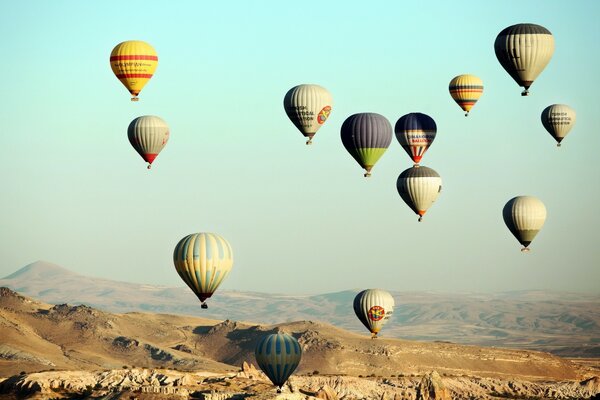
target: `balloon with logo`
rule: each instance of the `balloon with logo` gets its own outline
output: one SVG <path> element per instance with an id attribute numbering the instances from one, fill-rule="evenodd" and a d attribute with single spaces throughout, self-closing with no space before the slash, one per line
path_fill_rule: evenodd
<path id="1" fill-rule="evenodd" d="M 528 23 L 522 23 L 510 26 L 501 31 L 496 38 L 494 45 L 495 54 L 501 65 L 516 82 L 525 89 L 521 94 L 523 96 L 528 96 L 530 87 L 549 62 L 553 54 L 555 46 L 554 39 L 550 31 L 544 27 L 539 25 Z"/>
<path id="2" fill-rule="evenodd" d="M 292 88 L 286 93 L 283 103 L 286 114 L 292 122 L 304 136 L 308 138 L 306 144 L 310 145 L 315 134 L 326 121 L 329 116 L 332 109 L 333 103 L 331 94 L 324 88 L 315 84 L 302 84 Z"/>
<path id="3" fill-rule="evenodd" d="M 390 123 L 386 118 L 379 114 L 375 113 L 358 113 L 347 118 L 342 125 L 341 130 L 341 139 L 344 146 L 351 155 L 365 171 L 364 176 L 369 177 L 374 166 L 390 145 L 392 138 L 392 128 Z"/>
<path id="4" fill-rule="evenodd" d="M 284 333 L 277 333 L 264 336 L 258 343 L 255 349 L 255 356 L 257 363 L 261 369 L 278 389 L 279 392 L 288 379 L 298 366 L 301 360 L 302 352 L 301 348 L 297 340 L 291 335 Z"/>
<path id="5" fill-rule="evenodd" d="M 407 153 L 414 163 L 418 164 L 436 137 L 437 127 L 435 121 L 428 115 L 416 112 L 404 115 L 396 122 L 395 129 L 395 134 L 398 141 L 403 148 Z"/>
<path id="6" fill-rule="evenodd" d="M 504 207 L 502 212 L 504 221 L 510 231 L 523 246 L 521 252 L 526 252 L 530 251 L 529 246 L 538 233 L 542 228 L 545 222 L 547 213 L 545 206 L 542 201 L 535 197 L 531 196 L 517 196 L 508 201 Z"/>
<path id="7" fill-rule="evenodd" d="M 422 166 L 413 166 L 400 174 L 397 180 L 397 189 L 400 196 L 404 201 L 419 217 L 418 221 L 420 222 L 427 211 L 437 199 L 442 187 L 442 181 L 440 175 L 434 170 L 430 168 Z"/>
<path id="8" fill-rule="evenodd" d="M 547 107 L 542 111 L 541 120 L 544 127 L 557 142 L 557 147 L 560 147 L 562 141 L 570 131 L 576 122 L 576 111 L 567 105 L 561 104 L 554 104 Z"/>
<path id="9" fill-rule="evenodd" d="M 179 241 L 174 250 L 173 257 L 175 268 L 181 278 L 196 295 L 201 302 L 201 308 L 207 308 L 206 299 L 210 298 L 229 273 L 233 265 L 233 253 L 230 244 L 220 235 L 212 233 L 195 233 L 186 236 Z"/>
<path id="10" fill-rule="evenodd" d="M 148 164 L 147 168 L 150 169 L 153 162 L 161 151 L 166 145 L 170 135 L 170 131 L 168 126 L 164 120 L 156 116 L 147 115 L 135 118 L 128 126 L 128 139 L 133 147 Z"/>
<path id="11" fill-rule="evenodd" d="M 133 40 L 120 43 L 112 50 L 110 57 L 111 70 L 132 95 L 131 101 L 139 101 L 138 96 L 140 92 L 152 77 L 158 64 L 158 57 L 154 48 L 149 44 L 142 41 Z"/>
<path id="12" fill-rule="evenodd" d="M 368 289 L 362 291 L 355 296 L 353 304 L 354 311 L 357 317 L 372 334 L 372 338 L 376 338 L 379 332 L 388 321 L 394 310 L 394 299 L 390 293 L 381 289 Z"/>
<path id="13" fill-rule="evenodd" d="M 454 77 L 449 84 L 449 91 L 451 96 L 454 100 L 465 112 L 465 116 L 469 116 L 469 112 L 481 96 L 483 92 L 483 83 L 481 79 L 473 75 L 466 74 Z"/>

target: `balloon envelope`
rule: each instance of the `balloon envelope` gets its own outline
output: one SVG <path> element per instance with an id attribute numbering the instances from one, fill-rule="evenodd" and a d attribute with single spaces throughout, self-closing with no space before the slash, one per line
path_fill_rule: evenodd
<path id="1" fill-rule="evenodd" d="M 384 290 L 378 289 L 368 289 L 362 291 L 356 295 L 353 303 L 353 307 L 356 315 L 366 328 L 371 332 L 373 337 L 376 337 L 378 333 L 387 322 L 393 313 L 394 307 L 394 300 L 390 293 Z"/>
<path id="2" fill-rule="evenodd" d="M 442 184 L 441 178 L 437 172 L 430 168 L 422 166 L 414 166 L 402 172 L 397 179 L 397 189 L 400 196 L 404 201 L 416 214 L 420 216 L 419 221 L 421 221 L 423 216 L 435 201 L 441 192 Z"/>
<path id="3" fill-rule="evenodd" d="M 158 57 L 154 48 L 148 43 L 141 41 L 125 41 L 115 46 L 110 55 L 110 63 L 112 71 L 116 76 L 132 95 L 131 101 L 137 101 L 139 93 L 152 77 L 158 64 Z"/>
<path id="4" fill-rule="evenodd" d="M 158 155 L 165 146 L 169 138 L 170 134 L 169 128 L 165 121 L 156 116 L 140 116 L 132 121 L 128 127 L 128 138 L 131 144 L 134 148 L 147 163 L 149 168 Z"/>
<path id="5" fill-rule="evenodd" d="M 528 23 L 523 23 L 510 26 L 501 31 L 496 38 L 494 45 L 494 49 L 498 60 L 502 66 L 517 83 L 520 86 L 525 88 L 521 95 L 528 95 L 528 89 L 550 61 L 554 51 L 554 38 L 549 30 L 539 25 Z"/>
<path id="6" fill-rule="evenodd" d="M 368 178 L 373 167 L 385 152 L 391 143 L 392 137 L 392 128 L 390 123 L 386 118 L 379 114 L 373 113 L 358 113 L 347 118 L 342 125 L 341 130 L 341 139 L 344 146 L 350 154 L 366 172 L 364 176 Z"/>
<path id="7" fill-rule="evenodd" d="M 529 251 L 528 247 L 543 226 L 547 215 L 545 205 L 538 198 L 531 196 L 517 196 L 508 201 L 503 209 L 503 218 L 506 225 L 511 232 L 515 237 L 524 247 L 521 251 Z"/>
<path id="8" fill-rule="evenodd" d="M 269 378 L 273 384 L 281 388 L 300 363 L 302 352 L 301 348 L 297 340 L 293 336 L 283 333 L 277 333 L 265 336 L 259 342 L 255 349 L 255 356 L 257 363 L 261 369 Z"/>
<path id="9" fill-rule="evenodd" d="M 304 136 L 309 138 L 306 144 L 311 144 L 314 136 L 321 126 L 325 123 L 331 112 L 333 103 L 331 94 L 324 88 L 318 85 L 312 84 L 303 84 L 294 87 L 287 92 L 283 102 L 285 111 L 292 122 L 300 131 Z"/>
<path id="10" fill-rule="evenodd" d="M 395 134 L 398 141 L 403 148 L 415 163 L 419 163 L 425 153 L 431 145 L 435 138 L 437 130 L 436 122 L 428 115 L 420 113 L 410 113 L 403 116 L 396 122 L 395 129 Z"/>
<path id="11" fill-rule="evenodd" d="M 483 83 L 481 79 L 473 75 L 458 75 L 449 82 L 449 91 L 451 96 L 460 107 L 466 112 L 464 116 L 467 116 L 469 112 L 481 96 L 483 92 Z"/>
<path id="12" fill-rule="evenodd" d="M 222 237 L 213 233 L 195 233 L 187 236 L 179 241 L 174 250 L 173 259 L 176 270 L 181 278 L 196 295 L 205 307 L 205 300 L 211 297 L 216 290 L 229 273 L 233 264 L 233 254 L 230 244 Z"/>
<path id="13" fill-rule="evenodd" d="M 544 127 L 557 142 L 557 146 L 560 146 L 562 141 L 573 127 L 576 121 L 576 111 L 567 105 L 561 104 L 554 104 L 547 107 L 542 111 L 541 120 Z"/>

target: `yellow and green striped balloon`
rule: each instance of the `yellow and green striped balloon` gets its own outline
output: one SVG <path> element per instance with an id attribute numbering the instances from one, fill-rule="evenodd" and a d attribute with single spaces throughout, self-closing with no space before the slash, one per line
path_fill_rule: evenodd
<path id="1" fill-rule="evenodd" d="M 230 244 L 222 237 L 213 233 L 195 233 L 187 236 L 180 240 L 176 246 L 174 252 L 173 257 L 175 268 L 181 278 L 197 296 L 202 303 L 202 308 L 207 308 L 205 300 L 211 297 L 216 290 L 229 273 L 233 264 L 233 253 Z"/>

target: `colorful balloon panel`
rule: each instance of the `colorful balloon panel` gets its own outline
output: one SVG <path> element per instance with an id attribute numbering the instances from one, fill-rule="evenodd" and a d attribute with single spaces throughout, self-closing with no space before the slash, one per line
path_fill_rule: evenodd
<path id="1" fill-rule="evenodd" d="M 576 122 L 576 111 L 567 105 L 561 104 L 554 104 L 547 107 L 542 111 L 541 117 L 541 121 L 544 127 L 548 132 L 556 141 L 559 148 L 562 141 L 570 131 Z"/>
<path id="2" fill-rule="evenodd" d="M 441 178 L 437 172 L 430 168 L 422 166 L 414 166 L 402 172 L 397 179 L 397 189 L 400 196 L 404 201 L 419 217 L 420 222 L 427 211 L 431 207 L 438 197 L 442 187 L 442 182 Z"/>
<path id="3" fill-rule="evenodd" d="M 436 137 L 437 127 L 435 121 L 429 116 L 425 114 L 416 112 L 418 113 L 410 113 L 403 116 L 396 122 L 395 129 L 395 133 L 397 140 L 410 157 L 415 163 L 419 163 L 425 153 L 431 145 Z"/>
<path id="4" fill-rule="evenodd" d="M 159 117 L 155 116 L 140 116 L 132 121 L 128 127 L 128 138 L 132 146 L 148 164 L 148 169 L 158 155 L 166 145 L 170 136 L 170 131 L 166 122 Z"/>
<path id="5" fill-rule="evenodd" d="M 181 278 L 196 295 L 203 304 L 208 297 L 209 299 L 229 273 L 233 265 L 233 253 L 230 244 L 222 237 L 213 233 L 195 233 L 187 236 L 179 241 L 174 250 L 173 259 L 176 270 Z"/>
<path id="6" fill-rule="evenodd" d="M 504 221 L 507 227 L 519 242 L 524 246 L 520 251 L 529 251 L 528 247 L 538 233 L 542 228 L 545 222 L 547 214 L 546 208 L 542 201 L 535 197 L 531 196 L 517 196 L 508 201 L 504 207 L 502 212 Z"/>
<path id="7" fill-rule="evenodd" d="M 392 139 L 392 128 L 390 123 L 386 118 L 379 114 L 373 113 L 358 113 L 347 118 L 342 125 L 340 133 L 343 145 L 350 154 L 366 172 L 363 176 L 367 177 L 371 175 L 371 170 L 388 148 Z"/>
<path id="8" fill-rule="evenodd" d="M 529 94 L 528 90 L 535 80 L 548 64 L 554 52 L 555 46 L 553 36 L 549 30 L 539 25 L 528 23 L 523 23 L 510 26 L 501 31 L 498 35 L 494 44 L 494 48 L 496 56 L 501 65 L 516 82 L 520 86 L 525 88 L 521 95 L 525 96 Z"/>
<path id="9" fill-rule="evenodd" d="M 263 372 L 267 375 L 274 385 L 281 388 L 296 369 L 301 361 L 302 351 L 298 342 L 293 336 L 283 333 L 277 333 L 265 336 L 260 340 L 255 349 L 255 356 L 257 363 Z"/>
<path id="10" fill-rule="evenodd" d="M 131 101 L 137 101 L 139 93 L 152 77 L 158 64 L 158 57 L 154 48 L 148 43 L 141 41 L 125 41 L 115 46 L 110 55 L 110 63 L 112 71 L 116 76 L 132 95 Z"/>
<path id="11" fill-rule="evenodd" d="M 353 304 L 354 312 L 358 318 L 368 330 L 372 333 L 372 337 L 376 337 L 379 332 L 388 321 L 394 310 L 395 303 L 393 298 L 389 292 L 379 289 L 368 289 L 362 291 L 355 296 Z"/>
<path id="12" fill-rule="evenodd" d="M 449 91 L 451 96 L 454 100 L 465 112 L 465 116 L 468 116 L 469 112 L 481 96 L 483 92 L 483 83 L 481 79 L 473 75 L 466 74 L 457 76 L 450 81 L 449 86 Z"/>
<path id="13" fill-rule="evenodd" d="M 306 144 L 311 144 L 313 138 L 316 133 L 327 120 L 332 110 L 333 103 L 331 94 L 324 88 L 318 85 L 312 84 L 303 84 L 294 87 L 287 92 L 283 102 L 285 111 L 287 115 L 292 122 L 304 136 L 309 138 Z"/>

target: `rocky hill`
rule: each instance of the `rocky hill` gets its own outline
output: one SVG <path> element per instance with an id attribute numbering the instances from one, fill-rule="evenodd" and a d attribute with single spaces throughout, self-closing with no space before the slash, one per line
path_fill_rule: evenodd
<path id="1" fill-rule="evenodd" d="M 0 384 L 0 393 L 31 398 L 43 398 L 75 395 L 79 398 L 123 398 L 156 399 L 180 397 L 214 399 L 244 398 L 251 394 L 257 399 L 275 398 L 276 394 L 262 373 L 250 365 L 254 362 L 253 351 L 260 337 L 268 333 L 284 331 L 295 336 L 303 348 L 302 363 L 282 399 L 331 398 L 348 399 L 371 398 L 425 399 L 425 393 L 438 393 L 435 398 L 489 398 L 525 395 L 536 398 L 588 398 L 599 392 L 598 370 L 590 366 L 585 367 L 547 353 L 394 339 L 373 339 L 320 322 L 302 321 L 271 325 L 260 325 L 227 320 L 222 321 L 162 314 L 138 313 L 117 314 L 105 312 L 83 305 L 50 305 L 21 295 L 7 288 L 0 288 L 0 376 L 6 377 Z"/>
<path id="2" fill-rule="evenodd" d="M 600 295 L 533 291 L 492 294 L 452 294 L 421 292 L 392 292 L 397 305 L 394 316 L 382 332 L 382 336 L 417 340 L 444 341 L 465 344 L 539 350 L 551 352 L 562 356 L 581 357 L 600 357 Z M 199 316 L 219 320 L 253 321 L 264 324 L 276 324 L 301 320 L 319 320 L 353 332 L 362 333 L 364 329 L 353 313 L 352 301 L 358 290 L 310 296 L 295 296 L 246 292 L 221 292 L 210 300 L 209 310 L 201 310 L 194 295 L 185 287 L 166 287 L 114 281 L 84 276 L 47 262 L 37 261 L 0 280 L 1 285 L 51 304 L 84 304 L 105 311 L 121 313 L 135 311 Z"/>

